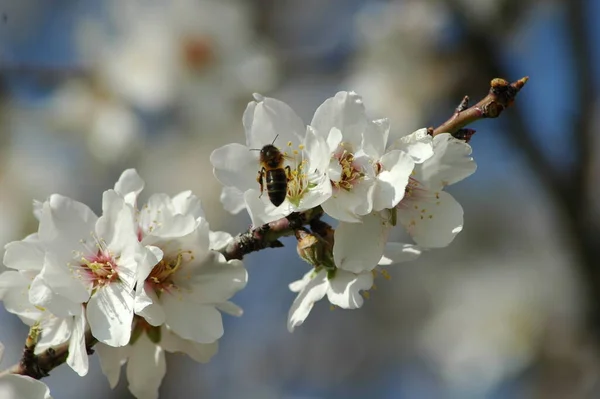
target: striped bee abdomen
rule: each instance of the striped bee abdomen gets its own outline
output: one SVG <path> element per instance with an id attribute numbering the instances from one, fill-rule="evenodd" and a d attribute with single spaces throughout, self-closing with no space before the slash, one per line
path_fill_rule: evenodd
<path id="1" fill-rule="evenodd" d="M 273 205 L 277 206 L 281 205 L 284 201 L 286 197 L 287 191 L 287 176 L 284 168 L 278 168 L 266 171 L 266 183 L 267 191 L 269 198 Z"/>

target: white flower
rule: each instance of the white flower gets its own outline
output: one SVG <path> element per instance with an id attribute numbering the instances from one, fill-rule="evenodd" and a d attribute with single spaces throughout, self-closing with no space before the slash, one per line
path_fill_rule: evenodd
<path id="1" fill-rule="evenodd" d="M 6 310 L 18 316 L 26 324 L 31 326 L 38 322 L 42 330 L 41 336 L 36 347 L 36 353 L 40 353 L 49 347 L 69 342 L 69 353 L 66 361 L 69 366 L 80 375 L 85 375 L 88 371 L 88 359 L 84 336 L 86 325 L 85 312 L 82 305 L 73 308 L 65 299 L 60 303 L 61 297 L 56 297 L 57 303 L 67 308 L 72 308 L 71 313 L 58 317 L 43 308 L 30 303 L 30 290 L 32 286 L 39 292 L 49 291 L 50 288 L 38 279 L 34 287 L 33 282 L 41 270 L 44 263 L 44 253 L 41 249 L 37 234 L 33 234 L 20 241 L 14 242 L 7 245 L 3 263 L 8 267 L 18 269 L 18 271 L 6 271 L 0 275 L 0 298 L 4 303 Z"/>
<path id="2" fill-rule="evenodd" d="M 459 203 L 449 194 L 442 190 L 447 186 L 453 184 L 471 175 L 476 169 L 476 164 L 470 155 L 472 151 L 471 147 L 462 141 L 454 138 L 448 133 L 436 135 L 433 139 L 433 156 L 422 163 L 416 165 L 407 187 L 405 196 L 400 203 L 396 206 L 398 219 L 419 246 L 432 248 L 447 246 L 462 229 L 463 225 L 463 210 Z M 403 138 L 398 140 L 393 144 L 392 148 L 404 149 L 415 143 Z"/>
<path id="3" fill-rule="evenodd" d="M 137 238 L 154 253 L 152 260 L 141 265 L 137 280 L 135 309 L 137 314 L 143 317 L 153 326 L 165 324 L 181 338 L 201 343 L 213 343 L 223 335 L 223 328 L 220 310 L 240 315 L 241 309 L 227 301 L 247 283 L 247 273 L 240 260 L 226 261 L 223 255 L 210 249 L 209 227 L 197 198 L 187 190 L 171 198 L 164 194 L 153 194 L 137 214 Z M 131 169 L 124 172 L 115 186 L 115 190 L 130 204 L 134 204 L 145 182 Z M 213 244 L 226 243 L 228 238 L 222 235 L 214 236 Z"/>
<path id="4" fill-rule="evenodd" d="M 0 377 L 0 398 L 5 399 L 51 399 L 49 388 L 42 382 L 27 376 L 12 374 L 7 374 Z M 0 360 L 2 359 L 4 351 L 4 347 L 0 342 Z"/>
<path id="5" fill-rule="evenodd" d="M 196 361 L 203 363 L 207 363 L 218 350 L 218 343 L 202 344 L 191 341 L 184 340 L 175 334 L 164 325 L 160 327 L 151 327 L 142 319 L 136 317 L 134 331 L 139 328 L 139 334 L 134 333 L 135 338 L 129 346 L 116 348 L 101 344 L 94 346 L 99 357 L 102 371 L 108 378 L 111 388 L 115 387 L 119 380 L 121 366 L 126 363 L 126 373 L 130 391 L 137 399 L 158 399 L 158 390 L 166 372 L 165 351 L 186 353 Z"/>
<path id="6" fill-rule="evenodd" d="M 331 194 L 331 186 L 326 175 L 329 159 L 326 143 L 305 126 L 302 121 L 288 105 L 276 99 L 255 95 L 256 101 L 250 102 L 244 114 L 243 119 L 246 135 L 246 145 L 236 143 L 227 145 L 213 151 L 210 158 L 214 168 L 215 177 L 227 188 L 223 191 L 222 199 L 228 210 L 240 210 L 239 200 L 244 200 L 254 225 L 259 225 L 276 220 L 293 212 L 311 209 L 323 203 Z M 286 197 L 283 203 L 276 207 L 271 201 L 267 192 L 261 193 L 258 189 L 257 176 L 262 167 L 259 161 L 259 150 L 271 143 L 280 150 L 284 157 L 283 168 L 289 168 Z"/>
<path id="7" fill-rule="evenodd" d="M 317 267 L 309 272 L 300 280 L 294 282 L 289 285 L 290 291 L 299 293 L 288 312 L 288 329 L 291 333 L 294 328 L 302 324 L 310 312 L 315 303 L 326 296 L 331 304 L 344 309 L 353 309 L 360 308 L 364 301 L 360 291 L 369 290 L 373 285 L 373 279 L 376 274 L 376 270 L 372 270 L 354 273 L 338 268 L 329 270 L 324 267 Z M 386 256 L 382 257 L 380 264 L 386 265 L 408 261 L 415 259 L 421 254 L 420 250 L 414 246 L 406 244 L 389 244 L 386 248 Z M 385 271 L 380 271 L 385 277 L 389 277 Z"/>
<path id="8" fill-rule="evenodd" d="M 290 291 L 299 293 L 291 307 L 288 316 L 288 331 L 293 332 L 294 328 L 302 324 L 310 312 L 315 303 L 326 296 L 332 304 L 345 309 L 353 309 L 360 308 L 364 301 L 360 293 L 361 290 L 367 290 L 371 288 L 373 284 L 373 275 L 370 271 L 357 274 L 338 269 L 330 271 L 324 268 L 309 271 L 302 279 L 294 282 L 289 285 Z"/>
<path id="9" fill-rule="evenodd" d="M 9 267 L 12 260 L 27 259 L 31 253 L 43 254 L 42 269 L 32 282 L 29 297 L 31 303 L 47 309 L 59 318 L 81 315 L 82 304 L 86 303 L 85 312 L 93 335 L 100 341 L 109 345 L 122 346 L 129 342 L 133 312 L 133 287 L 135 283 L 137 266 L 146 256 L 146 250 L 137 240 L 133 210 L 116 192 L 109 190 L 103 195 L 103 216 L 99 218 L 84 204 L 56 194 L 44 202 L 41 210 L 37 242 L 8 244 L 5 261 Z"/>

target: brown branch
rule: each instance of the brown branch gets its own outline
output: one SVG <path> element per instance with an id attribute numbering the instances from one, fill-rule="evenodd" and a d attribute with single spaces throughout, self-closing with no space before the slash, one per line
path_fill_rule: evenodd
<path id="1" fill-rule="evenodd" d="M 1 372 L 0 376 L 8 374 L 16 374 L 28 376 L 36 379 L 40 379 L 49 376 L 50 371 L 66 362 L 68 355 L 69 342 L 64 343 L 55 347 L 49 348 L 38 355 L 34 355 L 35 343 L 32 339 L 31 331 L 27 338 L 22 358 L 19 363 Z M 98 342 L 92 335 L 88 329 L 85 334 L 85 339 L 87 352 L 91 355 L 93 351 L 92 347 Z"/>
<path id="2" fill-rule="evenodd" d="M 283 247 L 283 245 L 279 240 L 281 237 L 294 235 L 294 231 L 309 223 L 321 217 L 323 213 L 321 206 L 307 211 L 299 213 L 295 212 L 284 218 L 278 220 L 249 230 L 236 236 L 227 246 L 220 251 L 224 255 L 227 260 L 234 259 L 241 259 L 247 254 L 267 248 L 272 248 Z"/>
<path id="3" fill-rule="evenodd" d="M 487 118 L 497 118 L 507 108 L 513 103 L 518 93 L 528 80 L 528 77 L 524 77 L 512 83 L 500 78 L 496 78 L 491 81 L 488 95 L 474 105 L 468 108 L 469 97 L 465 96 L 453 114 L 448 120 L 432 131 L 433 136 L 443 133 L 449 133 L 458 138 L 468 141 L 474 132 L 472 129 L 464 129 L 464 127 L 480 119 Z"/>

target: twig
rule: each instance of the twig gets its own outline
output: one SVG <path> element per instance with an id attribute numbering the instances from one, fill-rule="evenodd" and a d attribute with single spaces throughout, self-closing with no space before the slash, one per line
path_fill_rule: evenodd
<path id="1" fill-rule="evenodd" d="M 294 235 L 295 230 L 321 217 L 323 213 L 322 208 L 318 207 L 307 211 L 299 213 L 293 213 L 286 217 L 278 220 L 249 230 L 236 236 L 226 247 L 221 250 L 226 259 L 242 259 L 245 255 L 267 248 L 272 248 L 283 247 L 283 245 L 279 240 L 281 237 Z"/>
<path id="2" fill-rule="evenodd" d="M 508 107 L 514 102 L 515 98 L 518 93 L 528 80 L 528 77 L 524 77 L 512 83 L 500 78 L 496 78 L 491 81 L 488 95 L 481 100 L 475 105 L 468 108 L 469 97 L 465 96 L 451 117 L 445 122 L 433 130 L 432 136 L 443 133 L 449 133 L 462 139 L 468 141 L 475 131 L 471 129 L 462 129 L 466 126 L 482 118 L 496 118 Z"/>
<path id="3" fill-rule="evenodd" d="M 50 371 L 66 362 L 68 355 L 69 341 L 58 346 L 49 348 L 38 356 L 34 354 L 35 345 L 38 341 L 36 336 L 35 341 L 31 340 L 31 330 L 27 339 L 22 358 L 19 363 L 1 372 L 0 376 L 8 374 L 16 374 L 28 376 L 36 379 L 40 379 L 49 376 Z M 88 329 L 85 334 L 86 347 L 88 354 L 94 353 L 92 348 L 97 342 Z"/>

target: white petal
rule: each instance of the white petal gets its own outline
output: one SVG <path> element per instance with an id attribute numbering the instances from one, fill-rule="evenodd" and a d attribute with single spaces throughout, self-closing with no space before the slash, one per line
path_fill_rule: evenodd
<path id="1" fill-rule="evenodd" d="M 408 135 L 399 138 L 391 144 L 389 150 L 401 150 L 409 154 L 413 158 L 414 162 L 418 164 L 422 163 L 433 156 L 433 138 L 428 134 L 426 128 L 422 128 Z"/>
<path id="2" fill-rule="evenodd" d="M 116 254 L 120 254 L 123 249 L 138 241 L 138 226 L 134 209 L 129 205 L 113 190 L 106 190 L 103 194 L 103 216 L 98 219 L 95 228 L 97 235 L 105 241 L 107 246 L 110 251 Z"/>
<path id="3" fill-rule="evenodd" d="M 313 128 L 309 126 L 307 129 L 306 135 L 303 143 L 305 148 L 303 156 L 304 159 L 308 159 L 310 163 L 309 172 L 318 171 L 324 174 L 327 170 L 330 162 L 331 154 L 328 145 L 323 137 L 315 133 Z M 341 140 L 341 134 L 338 130 L 339 140 Z M 334 148 L 337 148 L 338 143 L 336 143 Z"/>
<path id="4" fill-rule="evenodd" d="M 63 196 L 54 193 L 43 205 L 38 232 L 40 241 L 45 242 L 51 242 L 53 246 L 53 250 L 58 254 L 70 256 L 72 250 L 79 247 L 81 238 L 89 238 L 91 233 L 94 229 L 97 217 L 87 205 Z"/>
<path id="5" fill-rule="evenodd" d="M 259 151 L 251 151 L 250 148 L 238 143 L 232 143 L 219 148 L 213 151 L 210 157 L 211 165 L 212 163 L 215 177 L 225 186 L 235 187 L 241 191 L 245 191 L 249 189 L 259 187 L 256 179 L 260 169 L 259 156 Z"/>
<path id="6" fill-rule="evenodd" d="M 126 353 L 129 348 L 125 347 L 114 347 L 106 345 L 102 343 L 99 343 L 94 346 L 95 351 L 99 357 L 100 364 L 102 371 L 107 378 L 111 389 L 114 389 L 118 383 L 120 376 L 121 367 L 126 359 Z"/>
<path id="7" fill-rule="evenodd" d="M 41 336 L 36 346 L 35 351 L 36 354 L 42 352 L 50 347 L 60 345 L 68 341 L 72 335 L 72 331 L 74 328 L 74 317 L 72 316 L 64 318 L 60 318 L 46 312 L 43 317 L 39 321 L 39 325 L 41 329 Z M 80 305 L 79 314 L 82 310 Z"/>
<path id="8" fill-rule="evenodd" d="M 182 338 L 191 340 L 200 343 L 212 343 L 219 339 L 224 333 L 221 314 L 214 306 L 208 305 L 200 305 L 187 301 L 183 301 L 173 295 L 164 295 L 163 302 L 165 311 L 167 315 L 167 324 L 172 330 Z"/>
<path id="9" fill-rule="evenodd" d="M 350 143 L 357 148 L 361 145 L 362 139 L 362 135 L 365 129 L 367 122 L 364 105 L 361 97 L 353 92 L 338 92 L 335 96 L 326 100 L 323 104 L 318 107 L 310 124 L 320 136 L 327 138 L 332 128 L 338 128 L 342 133 L 344 142 Z"/>
<path id="10" fill-rule="evenodd" d="M 372 214 L 364 216 L 362 223 L 340 223 L 336 229 L 334 235 L 334 242 L 333 253 L 336 266 L 339 268 L 356 273 L 373 270 L 381 258 L 389 234 L 390 228 L 381 218 L 378 214 Z"/>
<path id="11" fill-rule="evenodd" d="M 322 270 L 311 278 L 312 272 L 306 275 L 305 279 L 308 275 L 310 279 L 297 296 L 292 304 L 288 314 L 288 321 L 287 326 L 289 331 L 293 332 L 294 328 L 302 324 L 309 314 L 315 303 L 324 297 L 328 289 L 327 274 L 326 270 Z"/>
<path id="12" fill-rule="evenodd" d="M 233 239 L 232 235 L 226 232 L 222 231 L 210 231 L 209 234 L 210 246 L 209 248 L 213 250 L 219 250 L 227 246 Z"/>
<path id="13" fill-rule="evenodd" d="M 337 269 L 335 277 L 329 281 L 329 288 L 327 292 L 328 299 L 332 304 L 344 309 L 353 309 L 360 308 L 364 301 L 360 293 L 361 290 L 367 290 L 371 288 L 373 284 L 373 274 L 370 272 L 356 274 Z"/>
<path id="14" fill-rule="evenodd" d="M 160 330 L 162 334 L 161 345 L 167 352 L 180 352 L 186 354 L 196 361 L 202 363 L 206 363 L 218 352 L 218 341 L 213 342 L 215 343 L 203 344 L 197 343 L 189 340 L 185 340 L 175 334 L 171 331 L 164 327 Z"/>
<path id="15" fill-rule="evenodd" d="M 233 316 L 239 317 L 243 315 L 243 309 L 234 303 L 229 301 L 225 301 L 225 302 L 216 303 L 215 305 L 217 309 L 223 312 Z"/>
<path id="16" fill-rule="evenodd" d="M 474 173 L 477 167 L 475 162 L 470 155 L 472 151 L 471 146 L 460 140 L 453 138 L 450 134 L 444 133 L 434 137 L 433 141 L 434 155 L 422 164 L 420 168 L 415 168 L 415 179 L 433 190 L 440 190 L 444 187 L 460 181 Z"/>
<path id="17" fill-rule="evenodd" d="M 330 154 L 332 154 L 335 152 L 342 141 L 343 137 L 342 132 L 337 128 L 332 128 L 329 132 L 326 137 L 329 150 Z M 314 131 L 314 128 L 310 130 Z"/>
<path id="18" fill-rule="evenodd" d="M 244 196 L 244 192 L 235 187 L 223 187 L 220 197 L 220 200 L 225 210 L 233 214 L 237 214 L 238 213 L 245 208 Z"/>
<path id="19" fill-rule="evenodd" d="M 33 270 L 40 271 L 43 265 L 44 255 L 44 249 L 40 243 L 36 241 L 34 242 L 24 240 L 22 241 L 15 241 L 10 243 L 5 246 L 5 251 L 3 263 L 7 267 L 22 270 Z"/>
<path id="20" fill-rule="evenodd" d="M 129 389 L 132 394 L 138 398 L 149 399 L 155 399 L 159 398 L 158 391 L 166 372 L 166 364 L 164 350 L 159 346 L 150 341 L 146 334 L 142 334 L 133 346 L 126 367 L 126 374 L 129 385 Z"/>
<path id="21" fill-rule="evenodd" d="M 74 301 L 70 298 L 67 298 L 55 293 L 41 276 L 43 275 L 38 275 L 32 280 L 29 290 L 29 296 L 28 298 L 30 303 L 39 307 L 45 308 L 58 317 L 66 317 L 79 315 L 81 308 L 81 303 L 86 302 L 89 297 L 89 294 L 85 294 L 86 299 Z"/>
<path id="22" fill-rule="evenodd" d="M 21 273 L 16 271 L 6 271 L 0 275 L 0 297 L 6 310 L 11 313 L 18 315 L 26 324 L 31 325 L 37 321 L 43 312 L 34 306 L 29 302 L 28 291 L 28 286 L 31 281 Z"/>
<path id="23" fill-rule="evenodd" d="M 274 143 L 277 148 L 285 148 L 290 140 L 295 148 L 302 142 L 306 129 L 305 125 L 300 118 L 288 105 L 281 101 L 267 97 L 262 97 L 258 103 L 251 102 L 244 113 L 243 120 L 246 136 L 246 143 L 248 148 L 261 149 L 264 145 Z"/>
<path id="24" fill-rule="evenodd" d="M 326 213 L 333 218 L 346 222 L 356 222 L 361 220 L 359 216 L 369 213 L 372 208 L 373 201 L 372 194 L 369 195 L 373 185 L 373 180 L 362 179 L 349 191 L 334 188 L 331 197 L 321 205 Z"/>
<path id="25" fill-rule="evenodd" d="M 441 191 L 436 193 L 439 198 L 435 196 L 429 196 L 426 200 L 420 201 L 411 201 L 407 205 L 405 209 L 399 209 L 398 213 L 398 217 L 400 221 L 418 245 L 428 248 L 446 247 L 462 229 L 463 225 L 463 210 L 460 204 L 448 193 Z"/>
<path id="26" fill-rule="evenodd" d="M 366 129 L 363 135 L 363 140 L 361 146 L 362 150 L 372 158 L 379 159 L 384 154 L 390 128 L 390 124 L 388 119 L 379 119 L 381 120 L 369 121 L 367 122 Z"/>
<path id="27" fill-rule="evenodd" d="M 265 192 L 261 198 L 259 190 L 249 190 L 244 193 L 244 198 L 248 212 L 250 216 L 253 226 L 259 226 L 285 217 L 292 213 L 294 209 L 287 199 L 278 207 L 275 207 L 270 201 Z"/>
<path id="28" fill-rule="evenodd" d="M 373 211 L 379 211 L 386 209 L 390 209 L 397 205 L 402 199 L 405 193 L 405 189 L 414 166 L 414 162 L 410 156 L 404 152 L 399 150 L 395 150 L 385 154 L 380 161 L 384 169 L 377 177 L 373 194 Z"/>
<path id="29" fill-rule="evenodd" d="M 134 207 L 136 206 L 136 201 L 139 194 L 143 189 L 145 184 L 143 180 L 139 175 L 135 169 L 126 169 L 121 175 L 115 185 L 114 189 L 117 193 L 125 198 L 126 203 Z"/>
<path id="30" fill-rule="evenodd" d="M 190 191 L 188 190 L 180 193 L 173 197 L 172 200 L 175 212 L 180 214 L 193 216 L 195 220 L 201 217 L 205 217 L 204 211 L 203 211 L 200 199 Z"/>
<path id="31" fill-rule="evenodd" d="M 86 321 L 83 307 L 80 315 L 73 318 L 73 329 L 71 335 L 67 360 L 67 364 L 76 372 L 81 376 L 83 376 L 87 374 L 89 366 L 85 340 L 85 335 Z"/>
<path id="32" fill-rule="evenodd" d="M 223 255 L 217 252 L 212 251 L 203 259 L 196 258 L 194 262 L 187 265 L 187 269 L 183 269 L 180 273 L 176 273 L 173 277 L 174 283 L 179 287 L 183 289 L 186 293 L 176 295 L 182 295 L 186 298 L 200 304 L 210 303 L 212 304 L 225 301 L 232 297 L 235 293 L 244 288 L 247 282 L 247 272 L 241 261 L 237 260 L 226 261 Z"/>
<path id="33" fill-rule="evenodd" d="M 384 250 L 384 253 L 379 262 L 379 266 L 385 266 L 393 264 L 411 261 L 419 257 L 422 252 L 420 248 L 414 245 L 409 244 L 397 243 L 393 242 L 391 243 L 386 243 Z"/>
<path id="34" fill-rule="evenodd" d="M 139 295 L 136 295 L 134 308 L 136 314 L 144 318 L 147 322 L 153 326 L 159 326 L 165 322 L 166 316 L 159 299 L 154 291 L 155 290 L 145 288 L 140 291 Z"/>
<path id="35" fill-rule="evenodd" d="M 13 374 L 9 374 L 0 378 L 0 397 L 4 399 L 52 399 L 49 389 L 43 382 L 27 376 Z"/>
<path id="36" fill-rule="evenodd" d="M 121 284 L 117 283 L 111 283 L 97 290 L 95 294 L 91 297 L 87 305 L 87 316 L 93 336 L 99 341 L 111 346 L 126 346 L 129 342 L 131 333 L 133 316 L 134 297 L 132 292 Z"/>
<path id="37" fill-rule="evenodd" d="M 89 287 L 79 278 L 74 275 L 66 264 L 61 264 L 54 253 L 47 252 L 44 261 L 44 266 L 37 278 L 43 279 L 45 284 L 52 289 L 52 293 L 57 294 L 75 303 L 86 303 L 90 295 Z M 37 301 L 35 303 L 41 306 L 49 306 L 49 302 L 52 298 L 46 298 L 47 302 Z M 30 298 L 34 295 L 34 291 L 30 291 Z"/>

